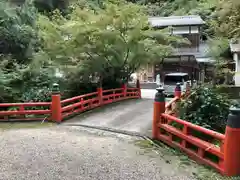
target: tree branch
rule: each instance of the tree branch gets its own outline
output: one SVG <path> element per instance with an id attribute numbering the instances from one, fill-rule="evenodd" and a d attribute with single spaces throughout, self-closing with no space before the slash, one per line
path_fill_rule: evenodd
<path id="1" fill-rule="evenodd" d="M 126 40 L 122 34 L 121 32 L 120 34 L 121 39 L 122 38 L 124 42 L 127 47 L 127 53 L 124 59 L 123 66 L 125 65 L 128 59 L 130 50 L 127 45 L 128 45 Z"/>

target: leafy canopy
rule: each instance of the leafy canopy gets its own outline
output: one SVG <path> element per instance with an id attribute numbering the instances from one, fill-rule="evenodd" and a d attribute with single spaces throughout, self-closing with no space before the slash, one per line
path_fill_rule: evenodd
<path id="1" fill-rule="evenodd" d="M 23 63 L 24 60 L 32 56 L 33 51 L 34 53 L 34 48 L 37 43 L 37 34 L 35 30 L 36 11 L 34 7 L 27 1 L 26 3 L 19 7 L 12 7 L 10 4 L 0 0 L 0 37 L 1 41 L 0 46 L 0 54 L 4 54 L 6 55 L 11 54 L 14 58 Z"/>
<path id="2" fill-rule="evenodd" d="M 181 118 L 198 125 L 223 133 L 225 130 L 227 117 L 229 113 L 230 102 L 228 97 L 224 94 L 219 93 L 218 89 L 213 88 L 210 86 L 203 85 L 205 86 L 201 86 L 196 89 L 194 89 L 190 96 L 186 99 L 181 102 L 180 109 Z"/>
<path id="3" fill-rule="evenodd" d="M 44 50 L 53 62 L 81 69 L 83 70 L 86 77 L 95 76 L 101 79 L 108 78 L 118 78 L 122 80 L 127 80 L 131 73 L 137 70 L 140 66 L 158 61 L 171 54 L 173 46 L 179 43 L 187 43 L 182 38 L 178 37 L 172 36 L 165 30 L 161 31 L 155 30 L 148 24 L 148 20 L 144 13 L 143 9 L 138 5 L 130 3 L 119 3 L 118 5 L 109 3 L 110 4 L 104 4 L 104 8 L 96 12 L 85 8 L 75 7 L 69 17 L 65 18 L 58 13 L 55 14 L 54 21 L 50 21 L 47 17 L 43 16 L 39 17 L 39 26 L 41 30 L 41 35 L 44 41 Z"/>
<path id="4" fill-rule="evenodd" d="M 240 10 L 240 1 L 236 0 L 223 0 L 219 3 L 216 15 L 217 19 L 215 27 L 216 32 L 220 35 L 226 37 L 230 39 L 232 38 L 236 39 L 240 37 L 240 30 L 239 25 L 240 27 L 240 20 L 239 22 L 240 16 L 239 12 Z"/>

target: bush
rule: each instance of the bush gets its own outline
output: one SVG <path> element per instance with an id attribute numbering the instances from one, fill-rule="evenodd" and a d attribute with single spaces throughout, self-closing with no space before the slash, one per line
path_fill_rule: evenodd
<path id="1" fill-rule="evenodd" d="M 0 32 L 0 36 L 1 40 L 0 47 L 0 54 L 8 55 L 11 54 L 19 63 L 23 63 L 31 57 L 34 50 L 37 45 L 37 34 L 35 31 L 35 20 L 37 15 L 35 9 L 32 4 L 27 2 L 19 7 L 13 7 L 9 4 L 5 2 L 0 2 L 0 27 L 1 25 Z"/>
<path id="2" fill-rule="evenodd" d="M 230 102 L 227 96 L 223 94 L 218 93 L 218 89 L 211 87 L 209 87 L 205 85 L 206 86 L 201 86 L 196 89 L 194 89 L 192 94 L 186 99 L 181 102 L 180 116 L 181 118 L 198 125 L 220 132 L 224 132 L 226 124 L 227 117 L 229 113 L 230 103 Z"/>
<path id="3" fill-rule="evenodd" d="M 186 40 L 178 36 L 172 36 L 164 31 L 157 31 L 150 27 L 144 10 L 141 6 L 123 1 L 116 0 L 96 1 L 78 0 L 80 1 L 70 1 L 56 0 L 22 0 L 19 3 L 15 0 L 11 0 L 12 4 L 5 1 L 0 1 L 0 26 L 0 36 L 1 40 L 0 49 L 0 103 L 9 102 L 46 101 L 50 100 L 50 90 L 53 83 L 60 83 L 61 92 L 65 95 L 61 98 L 67 98 L 95 91 L 100 85 L 105 89 L 119 88 L 123 81 L 127 82 L 130 75 L 143 65 L 150 63 L 160 62 L 162 58 L 171 54 L 173 49 L 173 46 L 177 44 L 186 43 Z M 62 76 L 58 78 L 55 72 L 57 70 L 61 71 Z M 13 3 L 17 2 L 17 6 Z"/>

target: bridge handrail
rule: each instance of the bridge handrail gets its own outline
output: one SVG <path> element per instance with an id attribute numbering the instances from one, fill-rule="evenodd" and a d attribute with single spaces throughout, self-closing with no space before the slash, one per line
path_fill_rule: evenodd
<path id="1" fill-rule="evenodd" d="M 74 102 L 72 101 L 80 100 L 82 98 L 93 96 L 99 94 L 96 92 L 92 92 L 94 93 L 83 94 L 85 95 L 76 96 L 71 98 L 65 99 L 61 101 L 62 104 L 67 103 Z"/>
<path id="2" fill-rule="evenodd" d="M 172 105 L 177 101 L 186 98 L 191 94 L 190 89 L 183 94 L 182 93 L 178 83 L 175 90 L 175 96 L 170 102 L 165 104 L 164 89 L 162 88 L 157 89 L 158 91 L 155 97 L 154 108 L 154 115 L 152 131 L 152 137 L 155 139 L 161 140 L 170 146 L 179 148 L 186 153 L 192 158 L 197 161 L 211 166 L 223 174 L 224 173 L 224 169 L 223 165 L 225 161 L 225 156 L 223 151 L 224 143 L 227 140 L 225 135 L 205 128 L 191 123 L 176 117 L 177 113 L 168 112 L 168 108 L 172 110 Z M 219 146 L 215 145 L 217 140 L 218 145 Z"/>
<path id="3" fill-rule="evenodd" d="M 39 120 L 48 119 L 48 117 L 51 113 L 50 106 L 51 106 L 51 102 L 25 102 L 23 103 L 0 103 L 0 108 L 4 108 L 15 107 L 18 109 L 8 110 L 6 110 L 0 111 L 0 121 L 9 121 L 9 116 L 15 116 L 14 120 L 16 121 L 21 120 Z M 33 110 L 34 109 L 28 110 L 25 108 L 33 108 L 36 107 L 43 107 L 43 109 Z M 38 116 L 36 117 L 30 117 L 33 115 Z M 17 118 L 17 116 L 20 116 L 20 118 Z"/>
<path id="4" fill-rule="evenodd" d="M 118 91 L 122 91 L 124 89 L 120 88 L 115 88 L 117 89 L 113 89 L 103 90 L 103 93 L 114 92 Z"/>
<path id="5" fill-rule="evenodd" d="M 132 98 L 140 98 L 140 88 L 129 88 L 125 85 L 121 88 L 109 89 L 103 90 L 102 88 L 98 88 L 98 91 L 62 100 L 61 99 L 61 93 L 53 94 L 52 97 L 52 102 L 35 102 L 13 103 L 0 103 L 0 121 L 18 121 L 25 120 L 23 121 L 32 120 L 44 120 L 42 119 L 56 121 L 53 114 L 57 111 L 53 110 L 55 108 L 53 100 L 53 96 L 58 96 L 59 102 L 59 106 L 57 114 L 60 113 L 59 118 L 62 119 L 67 117 L 70 115 L 82 112 L 91 109 L 110 103 Z M 39 107 L 41 109 L 34 109 Z M 12 108 L 10 110 L 7 108 Z"/>
<path id="6" fill-rule="evenodd" d="M 225 172 L 224 171 L 223 166 L 224 156 L 223 152 L 223 148 L 225 137 L 226 136 L 222 134 L 185 121 L 168 114 L 162 113 L 161 116 L 161 121 L 158 125 L 159 129 L 159 132 L 164 131 L 167 133 L 159 133 L 158 138 L 163 141 L 169 145 L 173 147 L 177 147 L 184 151 L 194 159 L 200 162 L 202 162 L 213 167 L 221 173 Z M 199 136 L 195 136 L 191 130 L 213 138 L 210 142 L 205 140 Z M 206 152 L 210 155 L 215 157 L 215 160 L 205 156 Z M 217 146 L 212 142 L 216 139 L 219 143 L 219 146 Z M 182 128 L 175 127 L 173 122 L 177 123 L 177 125 L 182 125 Z M 175 141 L 177 137 L 178 141 Z M 176 137 L 175 139 L 172 137 Z"/>
<path id="7" fill-rule="evenodd" d="M 94 108 L 114 102 L 120 101 L 126 99 L 135 98 L 139 98 L 138 91 L 139 93 L 139 89 L 137 88 L 133 89 L 136 91 L 131 92 L 127 92 L 129 88 L 128 89 L 125 85 L 123 88 L 110 89 L 104 90 L 101 88 L 96 92 L 83 95 L 75 97 L 61 101 L 61 103 L 71 103 L 66 106 L 61 107 L 61 113 L 63 113 L 63 118 L 66 118 L 77 113 L 83 112 Z M 74 102 L 77 101 L 78 99 L 78 102 Z M 87 98 L 89 99 L 84 99 Z"/>
<path id="8" fill-rule="evenodd" d="M 128 91 L 134 91 L 138 90 L 138 88 L 127 88 Z"/>
<path id="9" fill-rule="evenodd" d="M 17 107 L 22 106 L 26 107 L 37 106 L 50 106 L 51 104 L 51 102 L 25 102 L 21 103 L 0 103 L 0 107 Z"/>
<path id="10" fill-rule="evenodd" d="M 169 124 L 168 123 L 173 121 L 178 123 L 186 127 L 186 128 L 190 128 L 199 132 L 201 132 L 207 135 L 212 136 L 212 137 L 222 141 L 224 141 L 225 137 L 225 135 L 212 130 L 207 129 L 197 125 L 191 123 L 180 119 L 170 115 L 164 113 L 160 115 L 168 120 L 169 121 L 165 124 Z"/>

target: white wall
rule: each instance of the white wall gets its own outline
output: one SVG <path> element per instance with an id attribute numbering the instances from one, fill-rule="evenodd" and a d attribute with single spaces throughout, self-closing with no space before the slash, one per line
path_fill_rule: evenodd
<path id="1" fill-rule="evenodd" d="M 175 35 L 180 34 L 190 34 L 190 33 L 194 34 L 198 34 L 200 33 L 198 27 L 199 26 L 191 26 L 191 30 L 190 31 L 190 26 L 179 26 L 177 27 L 173 27 L 173 34 L 177 34 Z"/>
<path id="2" fill-rule="evenodd" d="M 235 75 L 234 79 L 235 81 L 235 85 L 240 86 L 240 61 L 239 54 L 238 53 L 234 53 L 233 55 L 233 59 L 235 62 Z"/>

